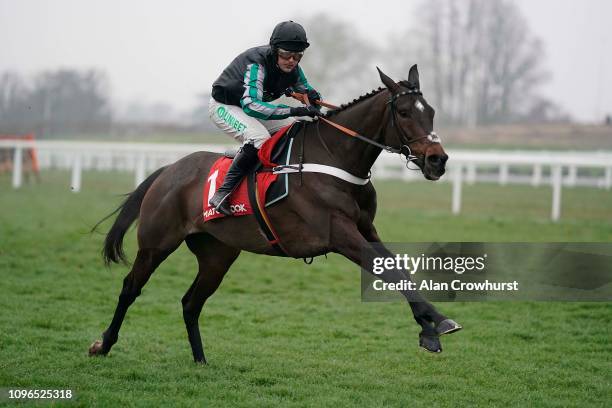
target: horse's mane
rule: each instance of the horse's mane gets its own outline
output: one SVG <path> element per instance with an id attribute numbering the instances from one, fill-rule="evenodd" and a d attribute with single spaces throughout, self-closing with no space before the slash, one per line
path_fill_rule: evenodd
<path id="1" fill-rule="evenodd" d="M 365 94 L 360 96 L 349 103 L 343 104 L 337 109 L 333 110 L 329 110 L 325 115 L 326 118 L 333 116 L 362 101 L 380 93 L 381 91 L 386 90 L 386 88 L 380 87 Z M 397 84 L 410 89 L 413 86 L 407 82 L 409 81 L 402 80 Z"/>
<path id="2" fill-rule="evenodd" d="M 337 109 L 331 110 L 326 113 L 325 118 L 330 117 L 337 114 L 337 113 L 341 112 L 354 105 L 377 94 L 386 89 L 386 88 L 379 87 L 378 89 L 375 89 L 365 94 L 360 96 L 349 103 L 343 104 Z"/>

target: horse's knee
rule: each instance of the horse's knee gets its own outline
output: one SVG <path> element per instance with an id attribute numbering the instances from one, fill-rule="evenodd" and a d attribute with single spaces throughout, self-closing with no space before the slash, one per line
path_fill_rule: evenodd
<path id="1" fill-rule="evenodd" d="M 187 326 L 193 326 L 191 325 L 197 324 L 199 317 L 199 312 L 194 311 L 184 306 L 183 311 L 183 317 L 184 321 Z"/>
<path id="2" fill-rule="evenodd" d="M 187 308 L 189 301 L 191 298 L 191 290 L 190 290 L 182 297 L 181 302 L 183 309 Z"/>

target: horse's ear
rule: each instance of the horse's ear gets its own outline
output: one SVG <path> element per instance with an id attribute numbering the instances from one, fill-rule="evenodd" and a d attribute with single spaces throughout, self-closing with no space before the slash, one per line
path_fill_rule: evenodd
<path id="1" fill-rule="evenodd" d="M 420 90 L 419 74 L 418 69 L 416 64 L 410 68 L 408 78 L 408 83 L 409 89 L 414 90 Z"/>
<path id="2" fill-rule="evenodd" d="M 380 78 L 384 85 L 393 93 L 397 93 L 399 90 L 399 85 L 395 83 L 392 79 L 385 74 L 377 67 L 378 73 L 379 71 Z"/>

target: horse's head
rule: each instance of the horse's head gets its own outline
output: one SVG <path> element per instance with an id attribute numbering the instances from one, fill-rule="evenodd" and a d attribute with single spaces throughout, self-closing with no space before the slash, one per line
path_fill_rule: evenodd
<path id="1" fill-rule="evenodd" d="M 390 146 L 398 146 L 402 153 L 409 160 L 413 161 L 421 170 L 426 178 L 430 180 L 438 180 L 445 172 L 445 167 L 448 157 L 443 148 L 440 140 L 433 130 L 434 110 L 423 97 L 420 90 L 419 75 L 417 66 L 413 65 L 409 72 L 408 80 L 397 83 L 379 70 L 380 78 L 390 93 L 389 105 L 390 119 L 385 131 L 385 143 Z"/>

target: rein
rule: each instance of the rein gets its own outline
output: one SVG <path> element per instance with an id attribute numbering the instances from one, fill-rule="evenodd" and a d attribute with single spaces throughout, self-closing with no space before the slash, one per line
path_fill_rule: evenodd
<path id="1" fill-rule="evenodd" d="M 331 126 L 352 137 L 354 137 L 367 143 L 371 144 L 391 153 L 395 153 L 399 154 L 402 152 L 401 148 L 399 149 L 386 145 L 381 144 L 354 131 L 334 122 L 322 117 L 318 118 Z"/>

